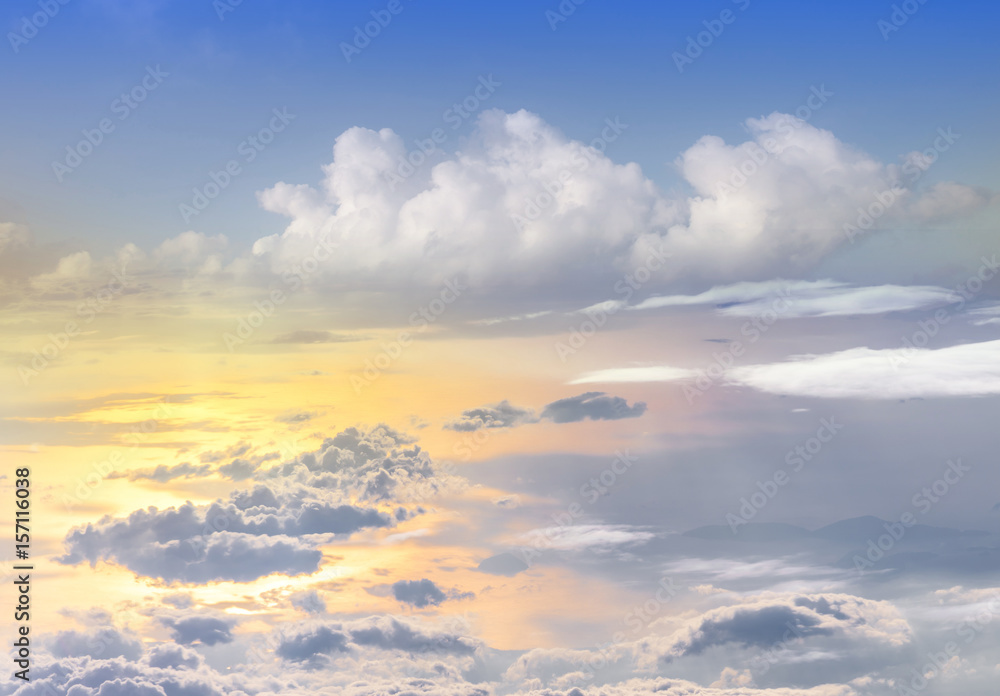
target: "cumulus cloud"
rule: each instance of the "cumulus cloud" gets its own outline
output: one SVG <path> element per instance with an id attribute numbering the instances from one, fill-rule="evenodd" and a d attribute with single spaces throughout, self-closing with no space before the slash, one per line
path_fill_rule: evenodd
<path id="1" fill-rule="evenodd" d="M 399 601 L 420 608 L 440 604 L 447 599 L 447 595 L 428 578 L 415 581 L 400 580 L 392 585 L 393 596 Z"/>
<path id="2" fill-rule="evenodd" d="M 460 477 L 442 473 L 412 439 L 384 425 L 367 429 L 349 428 L 324 441 L 319 449 L 263 469 L 267 461 L 236 460 L 218 469 L 233 478 L 253 476 L 262 481 L 250 489 L 240 489 L 208 505 L 185 504 L 161 510 L 154 507 L 135 511 L 123 519 L 110 517 L 72 530 L 65 539 L 66 553 L 59 561 L 69 564 L 104 561 L 118 563 L 143 576 L 188 583 L 228 580 L 246 582 L 274 573 L 296 575 L 316 572 L 322 556 L 317 546 L 335 535 L 346 537 L 360 530 L 386 528 L 421 512 L 419 505 L 405 506 L 429 499 L 443 490 L 459 490 L 466 483 Z M 244 451 L 242 445 L 231 451 Z"/>
<path id="3" fill-rule="evenodd" d="M 833 134 L 780 112 L 746 122 L 752 140 L 733 146 L 714 136 L 704 136 L 680 156 L 677 166 L 694 193 L 687 197 L 663 195 L 634 163 L 618 165 L 593 147 L 569 139 L 533 113 L 482 112 L 466 148 L 401 179 L 396 172 L 407 152 L 404 140 L 390 129 L 351 128 L 336 139 L 332 161 L 319 188 L 280 183 L 258 195 L 263 208 L 291 218 L 285 233 L 258 240 L 252 250 L 277 270 L 314 252 L 339 279 L 407 278 L 424 284 L 462 275 L 474 286 L 505 284 L 539 286 L 572 279 L 579 271 L 616 276 L 644 264 L 652 251 L 671 257 L 667 278 L 685 274 L 714 279 L 742 279 L 807 268 L 847 240 L 844 229 L 884 191 L 892 191 L 894 202 L 875 227 L 958 215 L 986 204 L 989 196 L 956 183 L 941 184 L 924 194 L 909 187 L 898 166 L 885 164 L 838 140 Z M 748 162 L 758 171 L 741 179 L 733 175 Z M 555 189 L 544 206 L 535 202 L 546 189 Z M 765 163 L 754 165 L 753 152 L 764 153 Z"/>
<path id="4" fill-rule="evenodd" d="M 231 626 L 229 622 L 213 616 L 192 615 L 188 616 L 159 616 L 159 621 L 171 630 L 175 641 L 185 645 L 195 643 L 201 643 L 205 645 L 214 645 L 220 643 L 228 643 L 232 641 Z"/>
<path id="5" fill-rule="evenodd" d="M 245 582 L 276 572 L 294 575 L 315 572 L 322 556 L 313 543 L 300 537 L 307 535 L 348 535 L 363 528 L 391 526 L 396 520 L 386 512 L 300 497 L 293 493 L 277 493 L 264 486 L 257 486 L 252 492 L 242 491 L 233 494 L 226 504 L 220 501 L 207 506 L 197 506 L 189 502 L 177 508 L 136 510 L 126 518 L 105 518 L 97 523 L 74 529 L 66 538 L 67 553 L 59 562 L 70 564 L 86 561 L 93 565 L 99 560 L 119 563 L 138 574 L 170 581 L 205 582 L 224 579 Z"/>
<path id="6" fill-rule="evenodd" d="M 138 637 L 123 632 L 113 627 L 106 626 L 83 631 L 68 630 L 56 633 L 51 642 L 50 650 L 53 655 L 61 658 L 86 656 L 103 659 L 122 657 L 132 660 L 138 659 L 142 652 L 142 644 Z"/>
<path id="7" fill-rule="evenodd" d="M 843 594 L 804 595 L 786 594 L 768 594 L 745 599 L 739 603 L 710 610 L 693 619 L 664 640 L 651 642 L 659 660 L 669 660 L 700 654 L 712 647 L 730 644 L 744 648 L 775 648 L 816 637 L 849 638 L 855 646 L 865 643 L 896 648 L 906 645 L 912 640 L 912 629 L 897 609 L 890 603 Z"/>
<path id="8" fill-rule="evenodd" d="M 50 285 L 86 279 L 90 277 L 93 265 L 92 257 L 87 250 L 71 254 L 60 259 L 55 269 L 51 272 L 38 275 L 32 280 L 41 285 Z"/>
<path id="9" fill-rule="evenodd" d="M 193 231 L 186 231 L 176 237 L 165 240 L 153 252 L 149 260 L 156 268 L 175 273 L 209 275 L 221 270 L 224 262 L 223 253 L 228 248 L 228 239 L 222 234 L 212 237 Z"/>
<path id="10" fill-rule="evenodd" d="M 512 405 L 506 399 L 499 403 L 463 411 L 460 418 L 446 424 L 445 429 L 461 432 L 469 432 L 484 429 L 510 428 L 527 423 L 537 422 L 538 419 L 533 410 Z"/>
<path id="11" fill-rule="evenodd" d="M 365 429 L 354 427 L 347 428 L 331 438 L 326 438 L 317 450 L 301 454 L 293 459 L 268 468 L 255 468 L 253 475 L 263 480 L 275 479 L 294 482 L 311 488 L 329 491 L 336 490 L 353 499 L 379 503 L 390 501 L 413 502 L 426 500 L 445 490 L 459 490 L 467 484 L 463 478 L 443 472 L 411 437 L 385 425 L 379 425 Z M 245 476 L 247 467 L 240 465 L 238 473 Z"/>
<path id="12" fill-rule="evenodd" d="M 617 165 L 594 148 L 568 139 L 533 113 L 487 111 L 479 116 L 476 134 L 466 150 L 423 170 L 399 184 L 393 178 L 408 149 L 402 138 L 389 129 L 351 128 L 336 139 L 333 158 L 320 189 L 281 183 L 259 195 L 263 208 L 292 218 L 284 235 L 260 239 L 254 246 L 255 254 L 270 254 L 279 268 L 285 260 L 310 252 L 324 233 L 332 241 L 329 268 L 340 276 L 390 277 L 403 275 L 432 283 L 463 275 L 476 284 L 512 279 L 531 284 L 554 281 L 553 272 L 568 277 L 575 270 L 591 267 L 600 249 L 616 257 L 636 239 L 636 230 L 663 230 L 678 217 L 673 204 L 662 199 L 636 164 Z M 526 204 L 565 171 L 574 173 L 552 204 L 538 218 L 522 224 L 514 215 L 524 219 Z"/>
<path id="13" fill-rule="evenodd" d="M 290 597 L 290 601 L 293 607 L 305 612 L 313 614 L 321 614 L 326 612 L 326 603 L 316 590 L 294 592 Z"/>

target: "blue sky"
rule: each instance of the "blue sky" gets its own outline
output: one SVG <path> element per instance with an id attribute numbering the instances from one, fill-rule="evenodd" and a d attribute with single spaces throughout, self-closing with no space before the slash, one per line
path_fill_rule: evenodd
<path id="1" fill-rule="evenodd" d="M 245 2 L 219 18 L 211 3 L 72 1 L 26 45 L 2 53 L 4 168 L 0 209 L 11 219 L 31 224 L 39 238 L 65 237 L 64 231 L 110 242 L 161 238 L 186 229 L 176 210 L 186 194 L 229 158 L 242 138 L 263 126 L 273 107 L 288 107 L 297 120 L 192 228 L 245 241 L 281 229 L 281 221 L 258 210 L 252 194 L 278 181 L 313 181 L 328 158 L 333 139 L 350 126 L 390 127 L 410 141 L 440 125 L 442 111 L 474 89 L 478 75 L 492 74 L 502 84 L 487 106 L 509 110 L 529 108 L 574 139 L 589 140 L 607 116 L 619 116 L 630 130 L 608 153 L 614 161 L 638 161 L 646 175 L 668 190 L 679 183 L 672 161 L 703 134 L 739 139 L 743 119 L 798 108 L 814 86 L 823 85 L 835 95 L 810 121 L 888 162 L 924 144 L 938 126 L 951 126 L 976 146 L 960 147 L 928 177 L 995 184 L 996 140 L 990 137 L 998 97 L 992 67 L 1000 58 L 993 31 L 999 10 L 989 3 L 926 3 L 886 41 L 876 22 L 891 19 L 891 3 L 611 3 L 587 0 L 553 30 L 544 12 L 558 10 L 558 3 L 411 3 L 349 64 L 338 47 L 382 5 L 361 3 Z M 50 163 L 108 113 L 110 101 L 137 82 L 149 65 L 160 65 L 171 76 L 66 183 L 57 184 Z M 681 73 L 671 56 L 727 8 L 736 19 Z M 35 4 L 18 2 L 5 6 L 4 30 L 17 32 Z"/>
<path id="2" fill-rule="evenodd" d="M 965 2 L 706 2 L 323 0 L 19 0 L 3 5 L 0 77 L 0 453 L 28 486 L 0 474 L 1 488 L 31 489 L 31 558 L 46 570 L 32 613 L 33 682 L 0 673 L 0 696 L 69 691 L 75 696 L 648 696 L 995 696 L 1000 667 L 1000 479 L 994 430 L 1000 399 L 1000 200 L 996 4 Z M 345 56 L 359 26 L 372 34 L 376 16 L 392 20 Z M 0 586 L 16 571 L 0 558 Z"/>

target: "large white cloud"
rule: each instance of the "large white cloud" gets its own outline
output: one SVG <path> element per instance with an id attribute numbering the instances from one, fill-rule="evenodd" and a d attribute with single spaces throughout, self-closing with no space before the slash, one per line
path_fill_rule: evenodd
<path id="1" fill-rule="evenodd" d="M 911 345 L 889 349 L 854 348 L 833 353 L 796 355 L 785 361 L 736 367 L 723 371 L 720 382 L 732 386 L 745 386 L 767 393 L 825 398 L 892 399 L 920 398 L 974 397 L 1000 394 L 1000 341 L 990 341 L 932 349 L 921 349 Z M 602 384 L 632 382 L 684 382 L 707 378 L 701 371 L 664 365 L 648 365 L 605 369 L 584 374 L 572 380 L 571 384 Z"/>
<path id="2" fill-rule="evenodd" d="M 712 135 L 701 139 L 678 158 L 679 170 L 694 191 L 694 196 L 664 196 L 634 163 L 618 165 L 593 146 L 570 140 L 536 115 L 522 110 L 512 115 L 495 110 L 484 112 L 468 145 L 454 156 L 435 153 L 408 178 L 400 167 L 408 153 L 403 139 L 391 130 L 350 129 L 339 137 L 319 188 L 280 183 L 258 195 L 263 208 L 292 218 L 284 233 L 258 240 L 253 252 L 269 256 L 275 270 L 283 270 L 314 254 L 318 239 L 329 238 L 329 250 L 314 255 L 340 280 L 379 277 L 385 282 L 437 282 L 463 274 L 475 285 L 538 285 L 570 280 L 582 273 L 619 273 L 646 263 L 651 248 L 671 255 L 669 278 L 682 274 L 722 279 L 743 279 L 805 269 L 848 239 L 844 229 L 885 190 L 892 190 L 893 202 L 879 217 L 882 223 L 906 219 L 907 224 L 973 209 L 989 200 L 987 195 L 954 183 L 921 195 L 908 187 L 897 166 L 884 164 L 838 140 L 833 134 L 781 113 L 746 122 L 753 140 L 733 146 Z M 751 175 L 733 178 L 741 168 Z"/>

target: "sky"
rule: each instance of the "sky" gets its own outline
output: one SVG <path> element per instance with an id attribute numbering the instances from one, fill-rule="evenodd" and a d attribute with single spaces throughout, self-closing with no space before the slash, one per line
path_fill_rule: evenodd
<path id="1" fill-rule="evenodd" d="M 1000 402 L 1000 284 L 995 72 L 998 7 L 984 2 L 804 3 L 727 0 L 695 3 L 316 1 L 21 0 L 4 5 L 0 66 L 0 385 L 0 482 L 12 511 L 29 490 L 30 617 L 17 618 L 15 541 L 0 552 L 6 640 L 30 632 L 29 662 L 0 672 L 0 695 L 259 696 L 294 694 L 498 696 L 854 696 L 993 694 L 1000 674 L 1000 500 L 992 419 Z"/>

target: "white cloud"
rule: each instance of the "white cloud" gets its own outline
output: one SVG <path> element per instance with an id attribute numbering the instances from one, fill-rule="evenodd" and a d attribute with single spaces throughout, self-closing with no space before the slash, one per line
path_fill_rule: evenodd
<path id="1" fill-rule="evenodd" d="M 783 318 L 822 317 L 880 314 L 897 311 L 909 311 L 944 304 L 961 302 L 961 296 L 948 289 L 932 286 L 903 286 L 891 285 L 856 287 L 830 280 L 808 281 L 771 280 L 759 282 L 747 282 L 715 287 L 696 295 L 679 295 L 651 297 L 628 309 L 637 310 L 676 306 L 712 304 L 722 305 L 718 310 L 722 315 L 743 317 L 756 316 L 771 310 Z"/>
<path id="2" fill-rule="evenodd" d="M 1000 393 L 1000 340 L 953 346 L 934 350 L 907 347 L 894 349 L 855 348 L 828 354 L 795 355 L 783 362 L 735 367 L 725 372 L 724 383 L 733 386 L 745 386 L 767 393 L 825 398 L 889 399 L 986 396 Z M 569 384 L 598 383 L 683 381 L 702 376 L 700 371 L 664 365 L 598 370 L 572 380 Z"/>
<path id="3" fill-rule="evenodd" d="M 585 525 L 581 524 L 564 527 L 555 527 L 533 530 L 524 535 L 525 540 L 530 543 L 553 549 L 573 551 L 586 549 L 611 548 L 645 542 L 655 537 L 655 533 L 625 525 Z"/>
<path id="4" fill-rule="evenodd" d="M 503 284 L 536 286 L 574 280 L 581 274 L 619 273 L 641 265 L 652 248 L 671 255 L 674 267 L 663 274 L 665 279 L 682 275 L 727 279 L 806 269 L 847 239 L 842 226 L 855 220 L 858 207 L 870 205 L 876 193 L 895 186 L 897 200 L 883 221 L 955 214 L 984 203 L 983 196 L 957 184 L 935 188 L 925 197 L 901 187 L 897 170 L 837 140 L 833 134 L 777 113 L 747 122 L 754 139 L 737 147 L 707 135 L 681 155 L 677 164 L 696 195 L 665 197 L 634 163 L 619 165 L 592 147 L 567 138 L 536 115 L 523 111 L 511 114 L 494 110 L 481 113 L 474 136 L 460 153 L 441 155 L 405 180 L 393 180 L 407 149 L 403 139 L 391 130 L 348 129 L 335 142 L 333 159 L 319 188 L 280 183 L 258 195 L 263 208 L 292 218 L 284 234 L 257 240 L 253 253 L 266 257 L 277 272 L 311 254 L 320 238 L 329 239 L 324 265 L 340 279 L 375 278 L 392 283 L 435 283 L 462 273 L 476 286 Z M 777 140 L 770 158 L 742 185 L 723 192 L 720 187 L 749 157 L 749 149 Z"/>
<path id="5" fill-rule="evenodd" d="M 878 350 L 862 347 L 829 354 L 795 356 L 786 362 L 734 368 L 726 374 L 730 382 L 777 394 L 837 398 L 886 399 L 1000 395 L 1000 340 L 955 346 L 933 350 L 904 348 Z"/>
<path id="6" fill-rule="evenodd" d="M 696 378 L 699 374 L 698 370 L 687 369 L 668 366 L 638 366 L 640 367 L 614 368 L 588 373 L 569 382 L 571 384 L 644 382 L 677 381 Z"/>
<path id="7" fill-rule="evenodd" d="M 34 278 L 35 282 L 44 285 L 84 280 L 90 277 L 93 262 L 88 251 L 82 251 L 60 258 L 56 268 L 53 272 L 38 275 Z"/>

